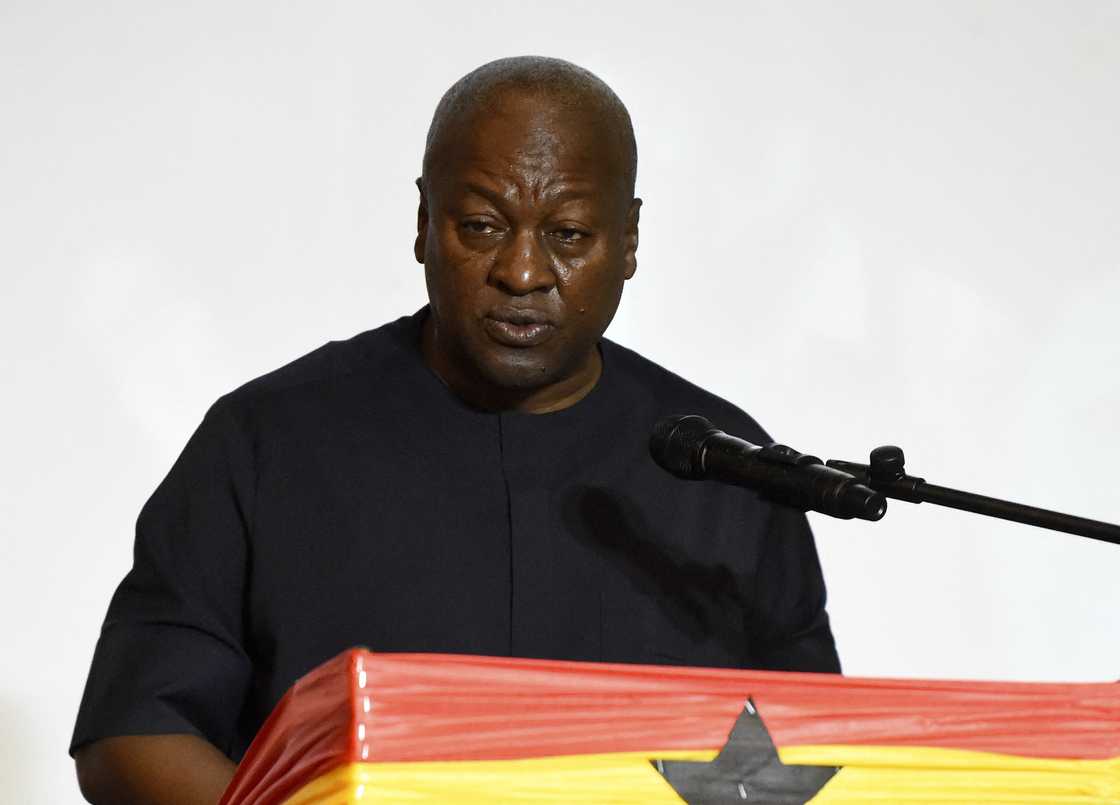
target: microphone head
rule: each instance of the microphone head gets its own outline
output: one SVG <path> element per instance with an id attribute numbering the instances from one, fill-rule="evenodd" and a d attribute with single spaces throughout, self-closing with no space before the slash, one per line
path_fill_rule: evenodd
<path id="1" fill-rule="evenodd" d="M 718 431 L 708 419 L 698 415 L 676 415 L 662 418 L 656 424 L 651 435 L 649 446 L 651 456 L 659 466 L 680 478 L 689 479 L 700 479 L 704 477 L 703 456 L 703 445 L 708 436 Z"/>

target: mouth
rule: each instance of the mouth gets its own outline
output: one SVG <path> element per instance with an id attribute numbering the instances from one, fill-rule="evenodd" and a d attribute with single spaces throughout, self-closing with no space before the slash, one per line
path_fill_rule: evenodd
<path id="1" fill-rule="evenodd" d="M 503 345 L 516 348 L 526 348 L 536 346 L 551 338 L 556 329 L 549 315 L 540 310 L 504 307 L 491 310 L 483 320 L 484 329 L 493 340 Z"/>

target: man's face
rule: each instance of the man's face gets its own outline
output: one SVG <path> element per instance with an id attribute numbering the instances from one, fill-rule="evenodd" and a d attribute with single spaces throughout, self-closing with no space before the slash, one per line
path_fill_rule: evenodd
<path id="1" fill-rule="evenodd" d="M 543 96 L 508 92 L 466 122 L 437 153 L 422 191 L 415 256 L 424 264 L 432 315 L 425 337 L 425 358 L 449 385 L 477 403 L 500 405 L 531 399 L 525 410 L 554 410 L 581 398 L 596 382 L 601 366 L 596 344 L 614 316 L 625 280 L 634 274 L 639 200 L 632 199 L 624 180 L 624 159 L 614 137 L 606 136 L 592 114 L 563 108 Z"/>

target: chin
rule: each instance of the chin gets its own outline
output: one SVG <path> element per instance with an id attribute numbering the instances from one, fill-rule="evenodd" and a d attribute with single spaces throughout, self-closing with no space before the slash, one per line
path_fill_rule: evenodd
<path id="1" fill-rule="evenodd" d="M 531 359 L 526 356 L 516 360 L 492 360 L 479 367 L 483 376 L 487 382 L 498 388 L 517 390 L 532 390 L 557 382 L 559 373 L 549 362 Z"/>

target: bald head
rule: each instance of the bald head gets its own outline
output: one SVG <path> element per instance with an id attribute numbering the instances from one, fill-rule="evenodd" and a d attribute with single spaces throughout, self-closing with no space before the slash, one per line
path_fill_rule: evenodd
<path id="1" fill-rule="evenodd" d="M 491 114 L 511 95 L 530 95 L 547 99 L 560 113 L 569 112 L 592 116 L 599 131 L 611 142 L 628 196 L 633 197 L 637 164 L 636 144 L 628 110 L 608 85 L 588 70 L 563 60 L 537 56 L 522 56 L 496 60 L 483 65 L 458 80 L 444 95 L 437 106 L 427 136 L 421 181 L 426 187 L 432 171 L 436 170 L 441 156 L 460 134 L 482 115 Z"/>

